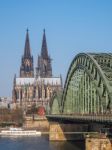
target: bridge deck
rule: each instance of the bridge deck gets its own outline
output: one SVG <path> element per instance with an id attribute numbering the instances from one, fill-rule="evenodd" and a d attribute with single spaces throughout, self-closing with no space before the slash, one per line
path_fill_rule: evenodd
<path id="1" fill-rule="evenodd" d="M 46 115 L 47 118 L 51 120 L 52 120 L 56 121 L 54 120 L 62 121 L 67 120 L 65 121 L 69 120 L 67 121 L 80 122 L 91 122 L 89 121 L 93 122 L 106 123 L 112 124 L 112 115 Z"/>

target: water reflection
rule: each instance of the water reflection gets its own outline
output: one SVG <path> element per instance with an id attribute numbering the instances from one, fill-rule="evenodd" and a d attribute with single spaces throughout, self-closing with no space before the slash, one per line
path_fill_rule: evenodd
<path id="1" fill-rule="evenodd" d="M 0 137 L 0 150 L 84 150 L 84 143 L 82 142 L 75 142 L 77 141 L 71 142 L 72 141 L 66 142 L 68 141 L 62 142 L 49 142 L 48 138 L 44 137 L 19 137 L 15 138 L 10 137 L 8 138 L 4 137 Z"/>
<path id="2" fill-rule="evenodd" d="M 53 142 L 49 142 L 51 150 L 84 150 L 85 149 L 84 146 L 84 142 L 80 142 L 74 141 L 70 142 L 72 141 L 68 141 L 62 142 L 63 141 L 59 142 L 54 142 L 56 141 Z"/>

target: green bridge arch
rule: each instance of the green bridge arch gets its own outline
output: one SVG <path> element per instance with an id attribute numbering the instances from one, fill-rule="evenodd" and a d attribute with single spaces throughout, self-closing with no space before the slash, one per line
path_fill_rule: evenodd
<path id="1" fill-rule="evenodd" d="M 52 98 L 50 102 L 50 112 L 48 113 L 53 114 L 60 114 L 61 112 L 61 104 L 62 92 L 60 91 L 54 91 Z"/>
<path id="2" fill-rule="evenodd" d="M 70 67 L 69 67 L 64 87 L 62 95 L 62 96 L 59 103 L 58 101 L 59 110 L 58 114 L 60 112 L 64 114 L 82 114 L 80 115 L 87 114 L 95 114 L 93 115 L 99 114 L 103 114 L 112 113 L 112 54 L 102 53 L 96 54 L 98 53 L 80 53 L 75 57 L 71 63 Z M 56 101 L 55 99 L 52 103 L 51 109 L 54 110 L 54 109 L 56 105 Z M 51 113 L 52 115 L 52 110 Z"/>

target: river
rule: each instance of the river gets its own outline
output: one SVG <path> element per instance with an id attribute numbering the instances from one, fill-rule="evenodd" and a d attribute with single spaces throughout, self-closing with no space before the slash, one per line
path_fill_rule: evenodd
<path id="1" fill-rule="evenodd" d="M 71 142 L 72 141 L 66 142 L 49 142 L 48 138 L 44 137 L 15 137 L 17 138 L 11 137 L 0 137 L 0 150 L 84 150 L 84 144 L 81 142 L 75 142 L 77 141 Z"/>

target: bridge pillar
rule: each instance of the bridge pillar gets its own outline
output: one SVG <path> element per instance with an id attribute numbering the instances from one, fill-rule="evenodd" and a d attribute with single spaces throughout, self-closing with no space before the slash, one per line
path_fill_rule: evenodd
<path id="1" fill-rule="evenodd" d="M 112 139 L 110 139 L 106 137 L 88 137 L 90 138 L 86 138 L 86 150 L 112 150 Z"/>
<path id="2" fill-rule="evenodd" d="M 59 123 L 55 122 L 51 123 L 50 122 L 50 127 L 49 136 L 49 140 L 52 141 L 65 141 L 66 139 L 65 135 L 64 134 L 63 130 L 60 125 Z"/>
<path id="3" fill-rule="evenodd" d="M 84 139 L 82 132 L 87 131 L 87 125 L 72 124 L 71 122 L 71 124 L 69 123 L 70 124 L 66 123 L 52 122 L 50 122 L 49 136 L 49 140 L 52 141 L 60 141 L 73 140 L 77 140 Z"/>

